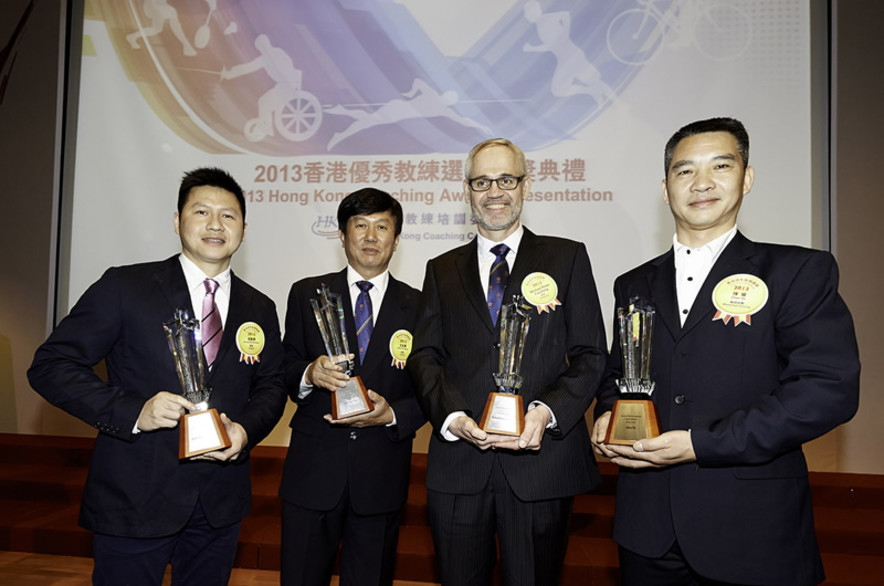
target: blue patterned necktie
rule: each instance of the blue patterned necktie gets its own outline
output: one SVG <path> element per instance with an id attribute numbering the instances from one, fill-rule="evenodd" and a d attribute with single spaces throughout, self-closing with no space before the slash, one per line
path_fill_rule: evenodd
<path id="1" fill-rule="evenodd" d="M 489 311 L 493 324 L 496 326 L 499 313 L 510 272 L 506 257 L 507 254 L 510 249 L 504 244 L 500 244 L 491 248 L 491 252 L 494 253 L 496 257 L 490 271 L 487 298 Z"/>
<path id="2" fill-rule="evenodd" d="M 360 364 L 363 363 L 365 353 L 369 344 L 371 335 L 373 330 L 373 312 L 371 299 L 368 292 L 373 286 L 371 282 L 367 281 L 358 281 L 356 284 L 361 291 L 357 298 L 355 313 L 355 319 L 357 330 L 357 339 L 358 343 Z"/>

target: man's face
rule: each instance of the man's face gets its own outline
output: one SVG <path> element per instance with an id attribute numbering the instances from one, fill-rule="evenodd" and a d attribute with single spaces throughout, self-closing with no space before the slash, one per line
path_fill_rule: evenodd
<path id="1" fill-rule="evenodd" d="M 679 241 L 687 246 L 700 246 L 724 234 L 736 224 L 737 217 L 744 195 L 750 191 L 754 180 L 754 168 L 744 166 L 735 137 L 727 132 L 709 132 L 688 137 L 680 141 L 675 147 L 667 177 L 663 180 L 663 196 L 674 217 Z"/>
<path id="2" fill-rule="evenodd" d="M 364 279 L 371 279 L 386 270 L 399 241 L 399 237 L 395 235 L 395 218 L 390 210 L 366 215 L 358 215 L 349 217 L 346 228 L 346 232 L 339 230 L 339 236 L 342 242 L 349 263 Z"/>
<path id="3" fill-rule="evenodd" d="M 236 197 L 230 192 L 220 188 L 211 186 L 201 186 L 191 189 L 181 213 L 176 212 L 174 218 L 174 227 L 181 240 L 183 254 L 195 263 L 207 276 L 212 277 L 228 268 L 230 260 L 243 241 L 246 226 Z"/>
<path id="4" fill-rule="evenodd" d="M 514 190 L 502 190 L 495 181 L 489 190 L 481 192 L 473 191 L 469 185 L 469 181 L 464 180 L 464 194 L 470 204 L 473 215 L 477 220 L 479 234 L 498 243 L 518 229 L 524 193 L 530 192 L 531 182 L 530 178 L 525 178 Z M 481 178 L 495 179 L 505 176 L 519 177 L 525 174 L 513 152 L 505 146 L 496 145 L 484 149 L 475 155 L 472 165 L 470 179 Z"/>

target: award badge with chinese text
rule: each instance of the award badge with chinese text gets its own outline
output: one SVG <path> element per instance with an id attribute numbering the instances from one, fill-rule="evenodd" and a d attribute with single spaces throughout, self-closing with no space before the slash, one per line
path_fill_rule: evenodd
<path id="1" fill-rule="evenodd" d="M 411 352 L 413 343 L 413 336 L 408 330 L 400 329 L 395 332 L 391 337 L 389 347 L 393 359 L 391 366 L 401 369 L 405 367 L 407 359 Z"/>
<path id="2" fill-rule="evenodd" d="M 734 274 L 723 279 L 715 286 L 712 296 L 712 300 L 716 310 L 713 320 L 722 320 L 725 325 L 732 319 L 735 327 L 742 323 L 751 326 L 751 316 L 761 310 L 765 305 L 769 296 L 767 285 L 761 278 L 750 274 Z"/>
<path id="3" fill-rule="evenodd" d="M 253 364 L 260 361 L 260 354 L 263 349 L 265 341 L 265 337 L 262 328 L 256 322 L 246 322 L 239 327 L 236 333 L 236 345 L 240 352 L 240 362 L 245 362 L 248 364 Z"/>
<path id="4" fill-rule="evenodd" d="M 526 276 L 523 280 L 521 286 L 522 297 L 530 304 L 536 307 L 538 314 L 544 312 L 555 311 L 555 307 L 562 304 L 557 298 L 558 290 L 555 280 L 548 274 L 541 272 L 535 272 Z"/>

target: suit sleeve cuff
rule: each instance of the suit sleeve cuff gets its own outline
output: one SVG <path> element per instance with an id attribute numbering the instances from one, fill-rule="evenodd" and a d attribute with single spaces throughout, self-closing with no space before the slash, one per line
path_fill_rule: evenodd
<path id="1" fill-rule="evenodd" d="M 448 415 L 443 424 L 440 430 L 440 434 L 445 440 L 453 442 L 460 439 L 449 431 L 449 428 L 452 421 L 458 417 L 467 415 L 464 411 L 455 411 Z"/>

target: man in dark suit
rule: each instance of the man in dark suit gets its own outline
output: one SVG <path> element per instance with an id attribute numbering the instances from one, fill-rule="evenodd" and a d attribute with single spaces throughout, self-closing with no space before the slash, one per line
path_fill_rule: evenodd
<path id="1" fill-rule="evenodd" d="M 623 584 L 729 584 L 810 585 L 824 579 L 814 528 L 807 468 L 801 446 L 853 417 L 858 405 L 859 361 L 851 315 L 838 293 L 838 271 L 834 259 L 827 252 L 750 241 L 735 229 L 742 198 L 751 190 L 755 170 L 748 164 L 749 138 L 741 122 L 728 118 L 716 118 L 685 125 L 666 143 L 663 194 L 676 222 L 673 249 L 616 279 L 614 288 L 617 307 L 627 307 L 636 296 L 655 307 L 657 317 L 651 359 L 651 376 L 657 385 L 651 397 L 658 408 L 664 434 L 624 446 L 603 444 L 617 392 L 614 380 L 621 376 L 621 354 L 617 332 L 597 408 L 592 440 L 596 449 L 621 467 L 618 482 L 614 536 L 619 545 Z"/>
<path id="2" fill-rule="evenodd" d="M 425 422 L 405 368 L 415 325 L 418 291 L 394 278 L 387 269 L 399 241 L 403 219 L 402 206 L 386 192 L 367 187 L 347 195 L 338 207 L 339 236 L 349 265 L 342 271 L 301 280 L 292 286 L 288 301 L 284 341 L 286 381 L 290 397 L 299 405 L 291 421 L 292 433 L 279 494 L 283 502 L 281 582 L 286 585 L 314 585 L 330 583 L 337 551 L 341 543 L 340 584 L 392 585 L 401 509 L 407 498 L 412 443 L 415 433 Z M 344 387 L 350 377 L 329 358 L 310 302 L 323 284 L 340 297 L 344 308 L 346 334 L 355 364 L 354 376 L 361 376 L 374 410 L 336 420 L 331 417 L 333 392 Z"/>
<path id="3" fill-rule="evenodd" d="M 174 226 L 181 239 L 182 253 L 164 261 L 112 268 L 93 284 L 37 351 L 28 375 L 32 386 L 51 403 L 99 429 L 81 508 L 80 524 L 93 532 L 94 584 L 160 585 L 167 565 L 172 562 L 172 584 L 226 585 L 232 569 L 241 519 L 250 512 L 249 449 L 266 436 L 282 414 L 285 398 L 278 319 L 273 302 L 231 272 L 230 260 L 242 242 L 245 229 L 245 205 L 242 188 L 221 169 L 205 168 L 187 172 L 181 183 Z M 179 394 L 180 386 L 163 326 L 180 307 L 203 322 L 203 339 L 212 391 L 208 405 L 218 410 L 232 446 L 179 461 L 179 419 L 196 406 Z M 103 359 L 107 366 L 107 382 L 97 377 L 92 368 Z M 238 332 L 246 325 L 256 344 L 244 344 Z"/>
<path id="4" fill-rule="evenodd" d="M 523 152 L 506 139 L 490 139 L 473 148 L 466 159 L 464 191 L 479 229 L 477 239 L 428 262 L 410 368 L 422 405 L 435 430 L 429 446 L 427 480 L 430 521 L 444 585 L 489 584 L 496 557 L 495 532 L 499 538 L 502 573 L 506 584 L 557 584 L 567 545 L 573 496 L 591 490 L 599 481 L 584 417 L 602 378 L 605 358 L 605 338 L 597 293 L 586 248 L 582 243 L 534 234 L 519 223 L 523 199 L 532 186 Z M 489 393 L 497 390 L 493 376 L 498 364 L 500 333 L 497 309 L 520 293 L 533 305 L 523 362 L 521 394 L 527 410 L 523 432 L 517 437 L 486 433 L 477 424 Z"/>

